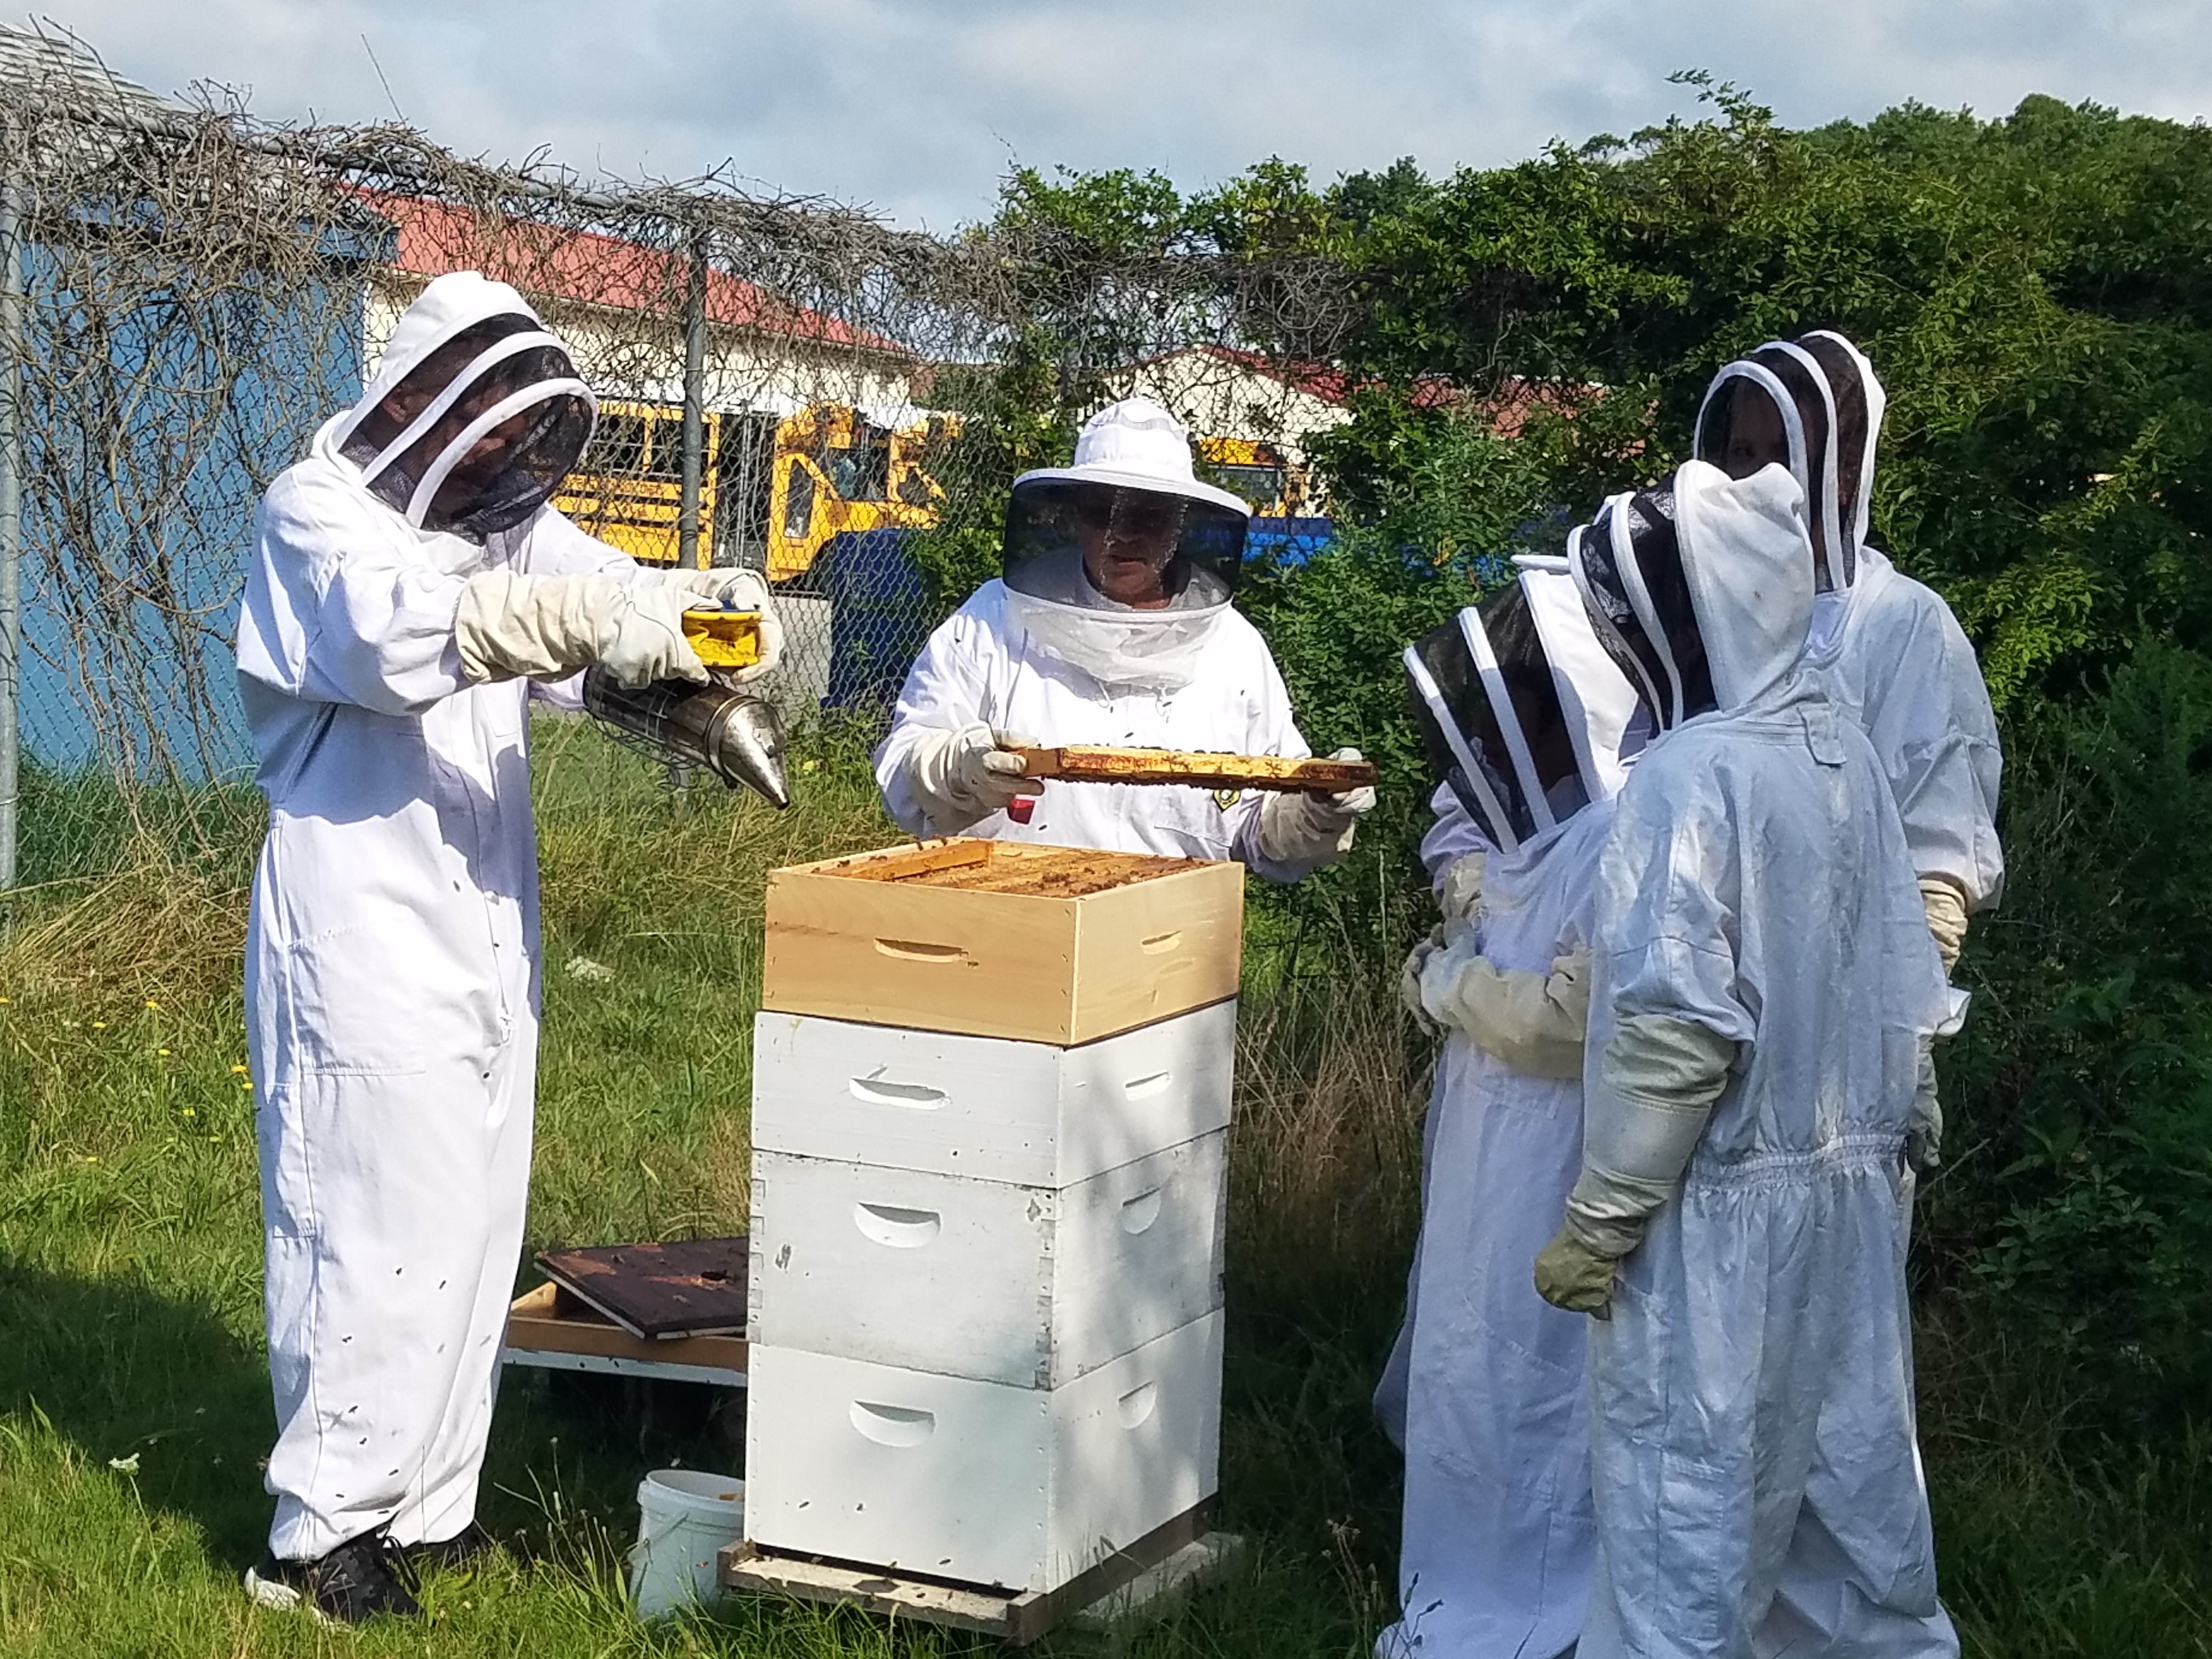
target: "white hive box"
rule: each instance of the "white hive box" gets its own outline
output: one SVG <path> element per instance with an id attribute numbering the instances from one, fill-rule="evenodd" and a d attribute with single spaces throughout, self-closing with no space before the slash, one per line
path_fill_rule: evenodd
<path id="1" fill-rule="evenodd" d="M 1073 1047 L 1235 996 L 1241 957 L 1243 866 L 1226 863 L 975 839 L 933 842 L 775 870 L 768 878 L 762 1007 L 781 1012 Z"/>
<path id="2" fill-rule="evenodd" d="M 765 1346 L 751 1349 L 748 1415 L 746 1540 L 773 1551 L 821 1556 L 1011 1589 L 1048 1590 L 1193 1508 L 1217 1490 L 1222 1315 L 1212 1313 L 1054 1390 L 1024 1389 Z"/>
<path id="3" fill-rule="evenodd" d="M 1227 1131 L 1218 1130 L 1063 1188 L 1029 1186 L 765 1152 L 754 1155 L 750 1339 L 754 1343 L 1026 1387 L 1054 1389 L 1221 1307 Z"/>
<path id="4" fill-rule="evenodd" d="M 908 1030 L 767 1011 L 756 1017 L 751 1142 L 757 1152 L 774 1152 L 1039 1187 L 1068 1188 L 1156 1152 L 1225 1128 L 1231 1121 L 1237 1006 L 1232 999 L 1079 1047 Z"/>

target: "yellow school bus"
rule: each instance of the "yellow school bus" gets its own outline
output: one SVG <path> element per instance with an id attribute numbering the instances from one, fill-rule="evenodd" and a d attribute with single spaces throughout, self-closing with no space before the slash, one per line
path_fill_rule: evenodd
<path id="1" fill-rule="evenodd" d="M 853 408 L 817 404 L 787 418 L 778 428 L 768 517 L 767 568 L 771 580 L 788 580 L 805 572 L 830 538 L 842 532 L 927 527 L 936 523 L 944 492 L 925 465 L 952 431 L 951 417 L 936 415 L 893 431 L 875 426 Z"/>
<path id="2" fill-rule="evenodd" d="M 1255 440 L 1200 436 L 1194 445 L 1200 477 L 1247 500 L 1255 518 L 1296 518 L 1311 509 L 1311 491 L 1303 469 L 1291 462 L 1276 447 Z"/>
<path id="3" fill-rule="evenodd" d="M 877 427 L 851 407 L 820 403 L 787 416 L 734 411 L 705 411 L 697 562 L 744 565 L 764 570 L 772 582 L 804 576 L 824 545 L 839 532 L 933 525 L 944 492 L 927 468 L 933 447 L 950 434 L 949 416 L 930 416 L 895 430 Z M 586 531 L 642 562 L 668 566 L 680 556 L 683 421 L 679 406 L 611 400 L 603 403 L 592 443 L 554 504 Z"/>

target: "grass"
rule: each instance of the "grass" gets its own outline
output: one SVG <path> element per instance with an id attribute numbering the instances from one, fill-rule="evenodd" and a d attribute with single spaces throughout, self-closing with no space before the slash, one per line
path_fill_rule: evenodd
<path id="1" fill-rule="evenodd" d="M 736 1604 L 716 1619 L 641 1629 L 622 1607 L 618 1555 L 634 1530 L 636 1479 L 655 1462 L 732 1463 L 731 1425 L 681 1392 L 626 1397 L 619 1386 L 511 1376 L 494 1435 L 484 1520 L 514 1547 L 499 1565 L 433 1583 L 431 1624 L 343 1633 L 247 1608 L 236 1585 L 268 1519 L 258 1467 L 272 1431 L 261 1339 L 258 1192 L 237 984 L 252 806 L 222 793 L 130 826 L 109 794 L 44 781 L 27 804 L 36 875 L 0 971 L 0 1654 L 73 1655 L 344 1654 L 878 1656 L 981 1652 L 990 1644 L 777 1603 Z M 1221 1656 L 1364 1655 L 1391 1607 L 1398 1474 L 1365 1401 L 1395 1323 L 1412 1225 L 1424 1059 L 1395 1009 L 1392 981 L 1270 909 L 1256 912 L 1243 1024 L 1232 1218 L 1224 1494 L 1228 1522 L 1255 1540 L 1250 1571 L 1162 1626 L 1117 1638 L 1066 1634 L 1045 1652 Z M 855 750 L 825 741 L 795 779 L 800 805 L 785 815 L 713 789 L 672 798 L 648 769 L 581 726 L 543 727 L 537 769 L 546 911 L 546 1006 L 530 1237 L 532 1246 L 741 1229 L 748 1194 L 746 1112 L 763 872 L 891 838 Z M 2067 1434 L 2067 1401 L 1984 1310 L 1945 1309 L 1923 1331 L 1923 1416 L 1948 1600 L 1978 1656 L 2205 1654 L 2212 1571 L 2212 1439 L 2185 1431 L 2164 1445 L 2083 1446 Z"/>

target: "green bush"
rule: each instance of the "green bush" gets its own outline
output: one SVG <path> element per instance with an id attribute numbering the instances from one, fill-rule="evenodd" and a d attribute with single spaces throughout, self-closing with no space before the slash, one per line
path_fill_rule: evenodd
<path id="1" fill-rule="evenodd" d="M 1945 1057 L 1953 1158 L 1929 1194 L 1929 1231 L 1941 1274 L 1992 1295 L 2007 1320 L 2098 1376 L 2102 1407 L 2124 1416 L 2201 1396 L 2212 1375 L 2212 1352 L 2201 1337 L 2212 1310 L 2212 658 L 2147 641 L 2102 690 L 2071 707 L 2045 705 L 2015 717 L 2006 794 L 2010 878 L 2004 908 L 1977 926 L 1960 976 L 1975 992 L 1968 1027 Z"/>

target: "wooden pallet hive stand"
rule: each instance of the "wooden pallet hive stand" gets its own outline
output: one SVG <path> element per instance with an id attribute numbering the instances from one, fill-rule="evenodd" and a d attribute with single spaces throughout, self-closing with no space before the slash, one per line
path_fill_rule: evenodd
<path id="1" fill-rule="evenodd" d="M 1176 1566 L 1154 1594 L 1164 1597 L 1210 1581 L 1238 1554 L 1239 1540 L 1212 1530 L 1213 1504 L 1209 1499 L 1050 1592 L 1000 1591 L 893 1572 L 868 1565 L 773 1552 L 744 1541 L 724 1548 L 717 1568 L 724 1588 L 781 1595 L 810 1601 L 855 1605 L 877 1614 L 987 1634 L 1023 1646 L 1090 1609 L 1123 1614 L 1116 1601 L 1148 1574 Z M 1141 1615 L 1142 1607 L 1131 1606 L 1123 1616 Z"/>

